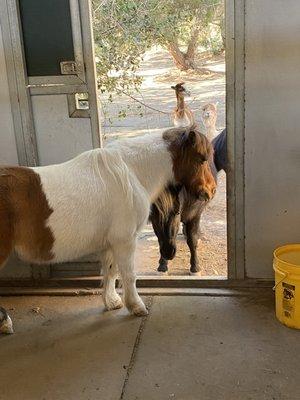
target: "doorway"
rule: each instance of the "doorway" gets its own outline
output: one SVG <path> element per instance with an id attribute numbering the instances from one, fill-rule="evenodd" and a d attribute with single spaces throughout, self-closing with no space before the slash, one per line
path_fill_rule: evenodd
<path id="1" fill-rule="evenodd" d="M 172 113 L 176 105 L 176 98 L 171 86 L 182 81 L 192 95 L 185 101 L 195 115 L 195 119 L 204 133 L 207 127 L 203 124 L 202 108 L 209 104 L 216 105 L 217 115 L 214 138 L 226 127 L 228 131 L 227 139 L 230 170 L 227 175 L 221 170 L 218 175 L 218 189 L 215 197 L 206 208 L 201 218 L 200 237 L 198 249 L 201 270 L 197 278 L 201 280 L 228 279 L 237 277 L 235 262 L 234 237 L 235 222 L 227 223 L 228 218 L 232 218 L 233 197 L 235 196 L 235 175 L 234 154 L 235 150 L 234 125 L 228 119 L 232 121 L 234 99 L 229 100 L 231 105 L 229 111 L 226 106 L 228 102 L 228 85 L 232 84 L 231 80 L 233 63 L 228 61 L 229 57 L 234 57 L 235 48 L 228 33 L 235 31 L 234 20 L 235 6 L 220 0 L 208 1 L 188 2 L 182 16 L 180 9 L 181 1 L 172 2 L 174 7 L 168 9 L 169 1 L 161 12 L 159 21 L 153 17 L 157 11 L 154 0 L 137 5 L 129 0 L 125 8 L 123 2 L 115 2 L 107 17 L 107 2 L 94 1 L 94 32 L 100 96 L 102 107 L 102 128 L 104 143 L 153 132 L 162 131 L 173 125 Z M 151 225 L 149 223 L 140 235 L 136 260 L 136 270 L 141 279 L 158 275 L 159 246 Z M 183 232 L 180 230 L 177 240 L 177 253 L 175 259 L 169 263 L 169 277 L 189 277 L 189 252 Z M 168 35 L 167 28 L 155 27 L 164 18 L 163 13 L 172 21 L 177 23 L 177 38 L 172 45 L 158 35 Z M 160 29 L 155 41 L 155 34 L 148 35 L 143 24 L 132 18 L 134 14 L 142 16 L 147 23 L 146 30 Z M 193 59 L 187 59 L 192 40 L 198 41 L 194 48 Z M 206 27 L 195 32 L 195 18 L 202 19 L 202 25 Z M 141 44 L 133 42 L 138 35 Z M 227 217 L 227 207 L 232 210 Z M 185 22 L 190 11 L 189 23 Z M 128 49 L 122 53 L 122 45 Z M 114 54 L 120 57 L 114 62 Z M 184 66 L 183 58 L 189 64 Z"/>

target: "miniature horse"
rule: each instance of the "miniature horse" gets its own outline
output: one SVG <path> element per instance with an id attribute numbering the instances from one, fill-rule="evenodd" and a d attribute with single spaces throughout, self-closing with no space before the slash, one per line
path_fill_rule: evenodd
<path id="1" fill-rule="evenodd" d="M 118 270 L 123 282 L 125 304 L 129 311 L 138 316 L 147 315 L 147 309 L 136 291 L 133 261 L 137 235 L 147 220 L 151 204 L 168 185 L 181 185 L 196 198 L 212 198 L 216 186 L 207 161 L 212 153 L 212 147 L 207 138 L 195 129 L 174 128 L 166 131 L 162 134 L 154 134 L 116 142 L 104 148 L 88 151 L 69 161 L 61 164 L 37 168 L 14 167 L 4 167 L 0 169 L 0 265 L 4 264 L 11 252 L 15 250 L 20 258 L 31 263 L 55 263 L 68 261 L 96 252 L 100 252 L 104 275 L 104 288 L 103 297 L 106 308 L 110 310 L 122 307 L 122 300 L 114 288 Z M 1 309 L 0 323 L 6 333 L 12 332 L 12 326 L 7 327 L 10 320 L 5 310 Z"/>
<path id="2" fill-rule="evenodd" d="M 169 186 L 151 207 L 150 219 L 155 233 L 158 239 L 160 248 L 160 256 L 158 272 L 168 272 L 168 260 L 173 259 L 176 253 L 176 239 L 181 221 L 184 225 L 184 232 L 190 251 L 191 256 L 190 261 L 190 275 L 197 274 L 200 270 L 197 252 L 197 248 L 199 236 L 199 226 L 201 215 L 209 200 L 199 199 L 185 189 L 178 186 Z M 214 155 L 210 157 L 209 162 L 215 180 L 218 172 L 223 169 L 227 173 L 228 169 L 227 162 L 227 139 L 226 128 L 213 140 Z"/>

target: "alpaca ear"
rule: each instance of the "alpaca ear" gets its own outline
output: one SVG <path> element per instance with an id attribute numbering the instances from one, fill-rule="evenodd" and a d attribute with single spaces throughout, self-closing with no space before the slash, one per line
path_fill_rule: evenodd
<path id="1" fill-rule="evenodd" d="M 217 106 L 221 103 L 218 101 L 217 100 L 214 104 L 217 109 L 219 107 Z"/>
<path id="2" fill-rule="evenodd" d="M 172 85 L 171 88 L 171 89 L 176 90 L 176 87 Z"/>

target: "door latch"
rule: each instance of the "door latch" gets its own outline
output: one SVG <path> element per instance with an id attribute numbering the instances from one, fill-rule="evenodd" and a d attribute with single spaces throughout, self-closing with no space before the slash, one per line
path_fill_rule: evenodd
<path id="1" fill-rule="evenodd" d="M 63 75 L 77 75 L 79 71 L 78 70 L 78 66 L 76 62 L 74 61 L 63 61 L 61 62 L 60 63 L 60 67 L 62 76 Z"/>

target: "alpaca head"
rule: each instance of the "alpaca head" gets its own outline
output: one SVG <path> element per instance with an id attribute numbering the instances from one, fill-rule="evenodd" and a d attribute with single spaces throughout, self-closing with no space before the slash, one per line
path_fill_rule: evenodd
<path id="1" fill-rule="evenodd" d="M 184 83 L 185 82 L 182 82 L 175 85 L 176 86 L 171 86 L 172 89 L 175 90 L 176 94 L 183 96 L 190 96 L 190 92 L 185 88 Z"/>
<path id="2" fill-rule="evenodd" d="M 216 122 L 217 118 L 217 105 L 213 103 L 207 103 L 202 107 L 202 111 L 201 114 L 202 120 L 206 128 L 207 127 L 215 127 Z"/>

